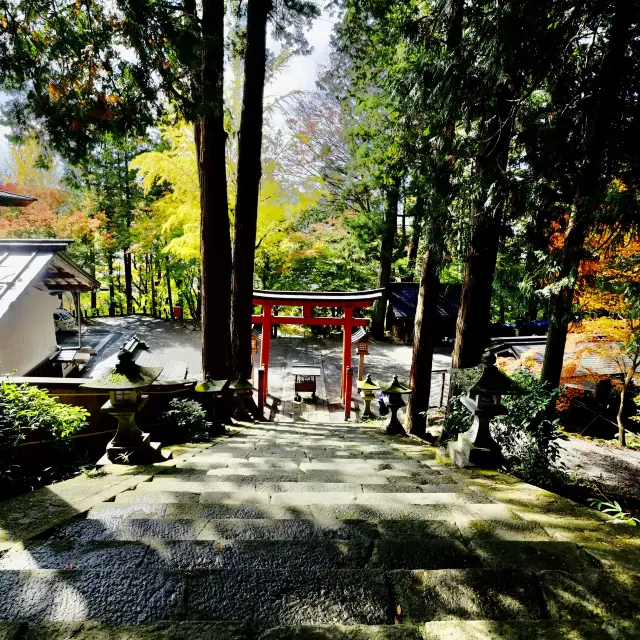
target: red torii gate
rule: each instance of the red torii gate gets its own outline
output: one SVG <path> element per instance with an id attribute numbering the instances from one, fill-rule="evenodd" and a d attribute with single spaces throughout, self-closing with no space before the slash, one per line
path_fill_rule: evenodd
<path id="1" fill-rule="evenodd" d="M 368 322 L 367 318 L 353 318 L 353 309 L 371 306 L 374 301 L 383 297 L 384 288 L 359 292 L 313 292 L 307 291 L 293 292 L 254 290 L 253 304 L 262 306 L 262 315 L 252 315 L 252 323 L 262 325 L 262 336 L 260 356 L 260 363 L 264 370 L 264 400 L 268 392 L 268 377 L 271 330 L 272 324 L 289 324 L 343 327 L 343 363 L 341 381 L 341 397 L 345 398 L 347 368 L 351 366 L 351 356 L 352 352 L 351 337 L 353 327 L 366 327 Z M 274 305 L 302 307 L 302 316 L 273 316 Z M 313 307 L 343 308 L 343 317 L 313 317 Z"/>

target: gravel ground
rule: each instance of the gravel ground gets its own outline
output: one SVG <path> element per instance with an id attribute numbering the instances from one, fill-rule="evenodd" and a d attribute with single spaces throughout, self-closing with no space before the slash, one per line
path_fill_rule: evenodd
<path id="1" fill-rule="evenodd" d="M 640 452 L 626 450 L 581 439 L 571 437 L 568 441 L 562 443 L 563 452 L 560 459 L 567 466 L 567 471 L 572 472 L 583 478 L 588 478 L 596 480 L 602 485 L 605 493 L 607 489 L 616 493 L 640 498 Z"/>

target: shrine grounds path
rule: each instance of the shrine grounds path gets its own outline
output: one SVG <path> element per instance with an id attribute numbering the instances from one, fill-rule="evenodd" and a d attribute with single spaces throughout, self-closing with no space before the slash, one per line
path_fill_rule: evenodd
<path id="1" fill-rule="evenodd" d="M 271 420 L 280 421 L 341 422 L 344 418 L 344 409 L 340 396 L 340 387 L 342 360 L 342 337 L 338 335 L 327 338 L 310 338 L 280 337 L 272 339 L 269 376 L 269 396 L 266 411 Z M 149 346 L 152 354 L 160 359 L 183 361 L 187 365 L 189 378 L 198 378 L 201 374 L 201 333 L 177 322 L 173 323 L 142 316 L 127 316 L 95 319 L 94 325 L 85 330 L 85 341 L 93 332 L 103 342 L 105 330 L 109 329 L 115 334 L 99 354 L 88 375 L 97 375 L 101 368 L 100 363 L 115 356 L 120 345 L 135 334 Z M 374 380 L 390 381 L 395 373 L 403 382 L 408 382 L 412 355 L 411 346 L 383 341 L 370 345 L 370 355 L 365 357 L 365 375 L 370 372 Z M 317 400 L 312 403 L 309 394 L 303 394 L 303 403 L 294 403 L 294 380 L 291 369 L 295 365 L 314 365 L 321 369 L 322 375 L 318 380 Z M 435 406 L 448 393 L 448 376 L 443 380 L 442 375 L 433 375 L 431 406 Z M 359 361 L 354 344 L 353 351 L 354 380 L 353 415 L 357 420 L 364 406 L 355 389 Z M 448 348 L 435 353 L 433 368 L 440 370 L 450 368 L 451 361 Z M 259 367 L 259 353 L 254 358 L 255 367 Z M 376 402 L 372 408 L 376 412 Z"/>
<path id="2" fill-rule="evenodd" d="M 175 460 L 143 468 L 109 467 L 102 473 L 82 476 L 0 504 L 0 636 L 1 640 L 354 640 L 607 639 L 640 637 L 640 535 L 635 527 L 610 524 L 599 514 L 560 497 L 495 472 L 459 470 L 438 464 L 435 450 L 413 439 L 384 435 L 370 424 L 294 422 L 235 425 L 232 435 L 208 444 L 176 450 Z"/>
<path id="3" fill-rule="evenodd" d="M 344 409 L 340 397 L 340 374 L 342 358 L 342 342 L 339 336 L 328 338 L 278 338 L 272 340 L 272 347 L 269 389 L 270 393 L 264 413 L 271 420 L 279 422 L 297 422 L 338 423 L 344 421 Z M 201 333 L 179 324 L 142 316 L 100 318 L 95 325 L 86 330 L 96 334 L 94 344 L 101 344 L 105 339 L 105 331 L 110 328 L 115 334 L 100 355 L 99 360 L 114 356 L 121 344 L 134 333 L 147 342 L 152 352 L 162 358 L 184 361 L 188 367 L 190 378 L 200 376 Z M 592 442 L 571 437 L 562 443 L 561 461 L 566 464 L 567 470 L 586 480 L 590 478 L 602 483 L 606 492 L 640 497 L 640 452 L 624 451 Z M 411 361 L 411 346 L 383 341 L 370 345 L 370 355 L 366 357 L 365 373 L 371 373 L 374 380 L 390 380 L 396 372 L 401 380 L 408 381 Z M 294 381 L 290 367 L 302 364 L 319 366 L 324 374 L 318 381 L 318 399 L 314 402 L 304 393 L 302 403 L 294 403 Z M 441 375 L 433 375 L 430 406 L 436 406 L 442 396 L 448 394 L 448 377 L 443 388 Z M 443 349 L 434 354 L 433 369 L 449 369 L 451 362 L 449 352 Z M 357 422 L 364 407 L 360 398 L 354 390 L 352 418 Z M 353 363 L 357 368 L 358 358 L 354 346 Z M 375 414 L 378 410 L 376 401 L 371 405 Z M 77 339 L 75 334 L 71 338 L 74 345 Z M 259 362 L 256 355 L 255 361 L 256 367 Z"/>

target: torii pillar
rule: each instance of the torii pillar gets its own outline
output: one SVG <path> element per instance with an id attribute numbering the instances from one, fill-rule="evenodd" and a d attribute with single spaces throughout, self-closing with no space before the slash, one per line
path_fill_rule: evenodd
<path id="1" fill-rule="evenodd" d="M 264 369 L 264 396 L 263 401 L 266 401 L 268 390 L 268 383 L 269 361 L 271 335 L 272 319 L 272 305 L 263 305 L 262 324 L 262 335 L 260 357 L 260 364 Z"/>
<path id="2" fill-rule="evenodd" d="M 344 313 L 343 317 L 344 321 L 343 328 L 343 358 L 341 380 L 341 398 L 346 398 L 347 374 L 347 369 L 351 366 L 352 346 L 351 341 L 353 321 L 353 309 L 350 307 L 342 308 Z"/>

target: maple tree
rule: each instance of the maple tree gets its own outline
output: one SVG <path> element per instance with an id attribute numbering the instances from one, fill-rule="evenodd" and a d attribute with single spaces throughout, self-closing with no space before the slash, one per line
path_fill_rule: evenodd
<path id="1" fill-rule="evenodd" d="M 0 207 L 0 237 L 50 237 L 78 239 L 91 237 L 100 226 L 101 218 L 91 197 L 85 192 L 74 192 L 60 183 L 58 163 L 53 158 L 47 166 L 43 157 L 43 151 L 35 139 L 29 138 L 22 145 L 10 144 L 6 173 L 0 175 L 5 190 L 29 195 L 38 199 L 27 207 Z"/>
<path id="2" fill-rule="evenodd" d="M 576 288 L 576 304 L 585 318 L 569 324 L 566 351 L 561 374 L 561 384 L 583 385 L 587 383 L 596 384 L 613 371 L 612 382 L 620 397 L 616 418 L 618 427 L 618 441 L 621 446 L 626 446 L 627 418 L 625 414 L 628 395 L 640 366 L 640 242 L 637 237 L 628 235 L 618 239 L 609 228 L 590 234 L 586 244 L 588 255 L 580 264 Z M 532 349 L 517 360 L 501 360 L 501 366 L 511 372 L 522 366 L 537 374 L 541 373 L 541 365 L 536 358 L 536 354 Z M 566 403 L 570 396 L 581 392 L 567 387 L 559 403 Z M 556 229 L 552 234 L 552 242 L 562 242 L 562 234 Z"/>

